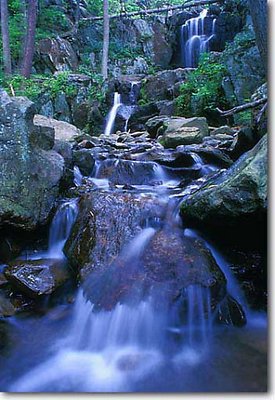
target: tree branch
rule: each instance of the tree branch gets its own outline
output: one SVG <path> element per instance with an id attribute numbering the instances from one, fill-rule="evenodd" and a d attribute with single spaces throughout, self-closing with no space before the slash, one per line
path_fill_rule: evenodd
<path id="1" fill-rule="evenodd" d="M 148 15 L 156 13 L 162 13 L 164 12 L 177 10 L 184 9 L 192 7 L 196 7 L 202 5 L 206 5 L 210 4 L 223 2 L 223 0 L 201 0 L 197 1 L 194 1 L 186 3 L 181 5 L 152 9 L 136 11 L 127 13 L 127 12 L 123 13 L 123 15 L 119 14 L 112 15 L 108 18 L 112 19 L 124 17 L 139 16 L 144 15 Z M 82 21 L 98 21 L 103 20 L 102 16 L 98 17 L 93 17 L 83 18 Z"/>
<path id="2" fill-rule="evenodd" d="M 239 113 L 251 108 L 254 108 L 258 106 L 267 102 L 267 98 L 263 98 L 249 103 L 243 104 L 239 106 L 237 106 L 229 110 L 225 110 L 225 111 L 222 110 L 217 107 L 216 109 L 220 114 L 220 115 L 225 117 L 233 115 L 237 113 Z"/>

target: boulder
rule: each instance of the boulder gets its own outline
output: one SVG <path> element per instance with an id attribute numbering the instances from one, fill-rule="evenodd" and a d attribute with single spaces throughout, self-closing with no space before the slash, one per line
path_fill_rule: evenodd
<path id="1" fill-rule="evenodd" d="M 201 138 L 206 137 L 209 133 L 209 131 L 207 122 L 206 118 L 202 117 L 182 118 L 184 117 L 173 117 L 169 120 L 168 124 L 165 123 L 166 127 L 164 127 L 164 131 L 166 135 L 167 134 L 173 133 L 178 131 L 182 128 L 189 127 L 194 128 L 198 128 Z"/>
<path id="2" fill-rule="evenodd" d="M 256 223 L 257 220 L 262 218 L 266 213 L 267 201 L 267 136 L 266 134 L 254 148 L 241 156 L 228 170 L 223 172 L 216 178 L 207 182 L 204 186 L 194 193 L 186 197 L 181 204 L 181 213 L 185 219 L 199 221 L 212 226 L 219 225 L 224 227 L 229 226 L 236 226 L 244 222 Z"/>
<path id="3" fill-rule="evenodd" d="M 87 176 L 91 174 L 95 164 L 95 160 L 90 150 L 88 149 L 82 149 L 80 150 L 74 151 L 73 156 L 73 158 L 74 164 L 78 166 L 82 174 Z"/>
<path id="4" fill-rule="evenodd" d="M 40 130 L 43 129 L 49 129 L 54 130 L 54 136 L 55 140 L 68 141 L 74 141 L 76 137 L 78 137 L 81 133 L 81 131 L 77 128 L 75 126 L 63 121 L 59 121 L 52 118 L 49 118 L 45 116 L 36 114 L 34 118 L 34 125 L 38 127 Z"/>
<path id="5" fill-rule="evenodd" d="M 79 212 L 69 238 L 65 245 L 64 251 L 70 262 L 74 266 L 80 271 L 83 279 L 87 277 L 90 273 L 108 266 L 121 251 L 123 247 L 141 230 L 141 226 L 146 223 L 146 220 L 162 215 L 163 210 L 160 205 L 153 196 L 148 195 L 143 197 L 138 196 L 133 193 L 124 193 L 118 192 L 108 193 L 94 192 L 83 196 L 79 204 Z"/>
<path id="6" fill-rule="evenodd" d="M 47 295 L 51 294 L 60 286 L 68 280 L 70 276 L 68 267 L 63 260 L 48 259 L 42 260 L 24 260 L 22 261 L 18 260 L 11 263 L 9 265 L 4 271 L 5 276 L 12 286 L 21 292 L 32 298 L 36 298 L 42 295 Z"/>
<path id="7" fill-rule="evenodd" d="M 200 133 L 200 130 L 196 127 L 181 127 L 175 132 L 165 133 L 159 140 L 160 143 L 166 148 L 176 148 L 177 146 L 190 144 L 199 143 L 202 141 L 202 137 Z"/>
<path id="8" fill-rule="evenodd" d="M 52 150 L 46 150 L 42 148 L 49 148 L 52 143 L 52 131 L 46 129 L 41 131 L 32 123 L 35 112 L 34 104 L 24 97 L 9 97 L 6 92 L 0 91 L 0 122 L 1 140 L 0 152 L 2 165 L 0 177 L 0 226 L 8 225 L 27 230 L 31 230 L 42 224 L 46 223 L 59 192 L 59 185 L 64 172 L 64 160 L 59 154 Z M 44 132 L 46 137 L 42 138 Z"/>
<path id="9" fill-rule="evenodd" d="M 213 310 L 226 295 L 226 280 L 211 254 L 200 241 L 184 237 L 180 231 L 167 229 L 162 229 L 156 232 L 149 227 L 149 241 L 145 242 L 145 247 L 141 250 L 141 254 L 136 253 L 135 248 L 131 245 L 114 260 L 110 266 L 93 272 L 84 284 L 84 289 L 87 296 L 98 309 L 110 310 L 118 303 L 126 302 L 130 299 L 149 296 L 156 301 L 158 307 L 175 307 L 180 314 L 186 315 L 186 292 L 189 287 L 196 288 L 201 288 L 202 292 L 209 289 L 211 296 L 211 306 Z"/>

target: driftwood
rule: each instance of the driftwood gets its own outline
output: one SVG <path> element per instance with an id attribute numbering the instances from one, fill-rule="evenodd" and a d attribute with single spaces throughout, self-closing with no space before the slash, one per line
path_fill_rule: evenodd
<path id="1" fill-rule="evenodd" d="M 251 108 L 254 108 L 262 104 L 264 104 L 267 102 L 267 98 L 263 98 L 252 102 L 243 104 L 239 106 L 237 106 L 229 110 L 224 111 L 218 108 L 215 109 L 220 113 L 220 115 L 225 117 L 233 115 L 237 113 L 239 113 Z"/>
<path id="2" fill-rule="evenodd" d="M 122 18 L 120 17 L 126 18 L 134 16 L 151 15 L 149 14 L 161 13 L 193 7 L 204 5 L 223 2 L 222 1 L 224 0 L 200 0 L 198 1 L 194 1 L 186 3 L 181 5 L 152 9 L 136 11 L 127 13 L 128 12 L 119 13 L 121 14 L 110 15 L 109 18 L 111 19 Z M 98 17 L 92 17 L 82 18 L 82 22 L 89 21 L 98 21 L 103 20 L 102 16 Z"/>

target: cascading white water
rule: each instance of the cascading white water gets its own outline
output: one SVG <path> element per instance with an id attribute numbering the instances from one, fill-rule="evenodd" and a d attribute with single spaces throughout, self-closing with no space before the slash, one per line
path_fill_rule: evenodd
<path id="1" fill-rule="evenodd" d="M 47 258 L 56 258 L 56 259 L 64 257 L 63 248 L 65 243 L 69 236 L 72 226 L 75 221 L 78 212 L 77 199 L 73 199 L 65 202 L 60 205 L 52 221 L 49 234 L 49 241 L 47 254 Z"/>
<path id="2" fill-rule="evenodd" d="M 48 249 L 45 251 L 31 251 L 24 254 L 19 257 L 25 259 L 31 260 L 46 259 L 62 259 L 66 257 L 63 252 L 63 248 L 67 239 L 68 239 L 70 232 L 77 215 L 78 209 L 77 199 L 71 199 L 61 203 L 56 212 L 51 223 L 50 228 L 49 234 Z"/>
<path id="3" fill-rule="evenodd" d="M 210 164 L 206 164 L 202 159 L 197 153 L 190 153 L 190 154 L 194 161 L 195 166 L 199 167 L 202 175 L 205 175 L 211 172 L 217 171 L 219 169 L 215 166 Z"/>
<path id="4" fill-rule="evenodd" d="M 114 93 L 114 98 L 113 105 L 109 114 L 107 118 L 107 122 L 106 127 L 104 133 L 105 135 L 109 135 L 112 133 L 114 126 L 114 125 L 118 110 L 122 103 L 121 102 L 121 95 L 117 92 Z"/>
<path id="5" fill-rule="evenodd" d="M 136 107 L 137 99 L 137 93 L 139 85 L 139 81 L 131 81 L 131 86 L 129 94 L 129 99 L 127 104 L 122 104 L 122 106 L 119 111 L 120 116 L 125 120 L 124 131 L 127 132 L 128 130 L 128 124 L 131 116 Z"/>
<path id="6" fill-rule="evenodd" d="M 212 20 L 212 30 L 208 33 L 206 28 L 205 19 L 207 15 L 207 11 L 205 8 L 198 17 L 192 18 L 186 21 L 186 23 L 182 25 L 181 30 L 181 42 L 182 62 L 184 67 L 188 67 L 192 68 L 197 66 L 200 55 L 201 54 L 209 51 L 209 41 L 214 37 L 215 33 L 215 27 L 216 19 Z"/>
<path id="7" fill-rule="evenodd" d="M 77 186 L 81 186 L 83 178 L 83 174 L 82 176 L 80 169 L 78 168 L 80 167 L 74 166 L 73 173 L 74 171 L 74 184 Z"/>
<path id="8" fill-rule="evenodd" d="M 54 355 L 21 378 L 11 387 L 12 391 L 20 392 L 33 391 L 60 391 L 64 389 L 74 391 L 80 388 L 85 392 L 131 391 L 136 382 L 144 378 L 154 371 L 160 369 L 166 360 L 169 343 L 167 339 L 173 330 L 170 325 L 176 322 L 172 319 L 169 311 L 166 307 L 156 308 L 158 300 L 152 296 L 140 300 L 134 303 L 119 303 L 110 311 L 96 311 L 91 303 L 85 297 L 82 290 L 80 289 L 75 303 L 71 326 L 67 335 L 53 346 Z M 183 300 L 187 309 L 187 323 L 180 330 L 183 340 L 182 351 L 172 355 L 171 362 L 177 366 L 183 363 L 187 365 L 199 363 L 207 347 L 207 336 L 211 322 L 210 293 L 199 286 L 193 285 L 185 289 Z M 122 251 L 121 255 L 130 267 L 136 259 L 140 258 L 147 245 L 156 232 L 154 228 L 149 227 L 143 229 Z"/>

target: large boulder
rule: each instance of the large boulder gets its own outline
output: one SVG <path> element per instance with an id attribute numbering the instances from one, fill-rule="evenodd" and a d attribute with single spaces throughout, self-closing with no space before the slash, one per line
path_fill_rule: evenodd
<path id="1" fill-rule="evenodd" d="M 157 303 L 157 307 L 174 306 L 178 312 L 186 315 L 186 294 L 189 288 L 200 288 L 202 296 L 205 289 L 211 298 L 211 306 L 213 310 L 226 295 L 226 280 L 211 254 L 200 241 L 185 237 L 177 230 L 170 231 L 170 226 L 158 231 L 148 228 L 143 231 L 143 235 L 147 238 L 144 242 L 144 249 L 138 250 L 138 239 L 123 252 L 106 268 L 93 272 L 84 284 L 84 289 L 87 296 L 98 309 L 112 309 L 118 303 L 122 303 L 143 297 L 149 296 Z"/>
<path id="2" fill-rule="evenodd" d="M 262 218 L 266 214 L 267 200 L 267 136 L 266 134 L 254 148 L 241 156 L 228 170 L 223 172 L 216 178 L 209 181 L 197 191 L 184 199 L 181 205 L 181 212 L 184 218 L 190 220 L 199 221 L 209 225 L 232 226 L 236 226 L 244 222 L 256 222 L 258 218 Z"/>
<path id="3" fill-rule="evenodd" d="M 209 131 L 207 122 L 205 117 L 200 117 L 186 118 L 182 117 L 173 117 L 167 120 L 163 118 L 163 126 L 158 128 L 158 134 L 163 133 L 163 136 L 159 140 L 161 144 L 165 147 L 170 148 L 174 148 L 180 145 L 188 145 L 192 144 L 201 143 L 204 137 L 208 135 Z"/>
<path id="4" fill-rule="evenodd" d="M 64 173 L 64 161 L 61 155 L 49 149 L 53 144 L 52 130 L 38 128 L 32 123 L 35 112 L 34 104 L 25 97 L 9 97 L 6 92 L 0 91 L 0 138 L 1 144 L 0 148 L 1 156 L 0 193 L 0 226 L 7 225 L 27 230 L 31 230 L 46 222 L 53 207 L 59 192 L 59 185 Z"/>
<path id="5" fill-rule="evenodd" d="M 80 135 L 81 131 L 73 125 L 70 124 L 66 122 L 47 117 L 43 115 L 36 114 L 34 117 L 34 125 L 38 127 L 39 130 L 44 129 L 53 130 L 54 132 L 54 136 L 55 140 L 68 141 L 74 141 L 76 137 Z"/>
<path id="6" fill-rule="evenodd" d="M 148 220 L 156 216 L 160 216 L 163 211 L 156 199 L 150 196 L 141 197 L 131 193 L 105 193 L 95 192 L 86 195 L 82 198 L 79 204 L 79 212 L 69 238 L 65 246 L 64 251 L 70 262 L 74 266 L 80 271 L 83 278 L 87 277 L 92 271 L 99 270 L 109 265 L 112 261 L 120 252 L 125 244 L 141 230 L 141 226 Z"/>
<path id="7" fill-rule="evenodd" d="M 56 289 L 68 280 L 70 276 L 68 267 L 63 260 L 48 259 L 44 260 L 31 260 L 21 261 L 19 260 L 9 264 L 9 265 L 4 271 L 5 276 L 10 283 L 18 290 L 23 293 L 32 298 L 36 298 L 40 296 L 52 294 Z"/>

